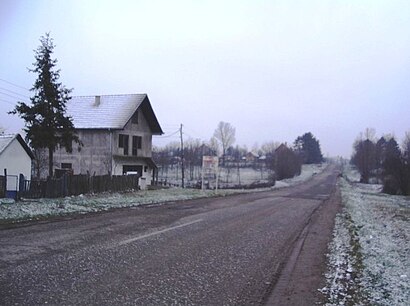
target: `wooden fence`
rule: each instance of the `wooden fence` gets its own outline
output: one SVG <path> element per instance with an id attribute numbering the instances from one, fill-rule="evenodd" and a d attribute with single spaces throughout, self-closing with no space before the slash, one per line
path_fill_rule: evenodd
<path id="1" fill-rule="evenodd" d="M 6 195 L 6 180 L 5 176 L 0 176 L 0 198 L 4 198 Z"/>
<path id="2" fill-rule="evenodd" d="M 21 189 L 18 196 L 28 198 L 54 198 L 91 193 L 112 192 L 118 192 L 138 189 L 138 175 L 130 175 L 112 176 L 108 175 L 100 176 L 78 175 L 64 175 L 63 177 L 56 179 L 25 181 L 23 191 Z"/>

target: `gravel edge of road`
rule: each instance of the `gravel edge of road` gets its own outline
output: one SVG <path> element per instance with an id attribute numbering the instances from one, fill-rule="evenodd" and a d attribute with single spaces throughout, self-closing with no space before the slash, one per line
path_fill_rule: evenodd
<path id="1" fill-rule="evenodd" d="M 326 280 L 324 275 L 326 271 L 328 246 L 331 240 L 335 221 L 336 214 L 341 211 L 342 207 L 340 187 L 337 183 L 336 186 L 330 197 L 322 202 L 320 206 L 312 214 L 308 223 L 295 242 L 288 261 L 282 265 L 281 271 L 277 281 L 269 297 L 265 299 L 264 305 L 322 305 L 326 303 L 325 296 L 319 292 L 319 288 L 322 288 L 325 284 Z"/>

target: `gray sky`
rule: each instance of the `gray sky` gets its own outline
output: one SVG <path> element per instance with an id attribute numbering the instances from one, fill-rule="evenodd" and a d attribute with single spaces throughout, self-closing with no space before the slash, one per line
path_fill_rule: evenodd
<path id="1" fill-rule="evenodd" d="M 39 44 L 39 37 L 50 31 L 56 45 L 55 53 L 61 73 L 61 80 L 66 87 L 75 89 L 71 95 L 87 95 L 137 93 L 147 93 L 160 122 L 167 134 L 176 131 L 180 122 L 184 124 L 187 136 L 209 140 L 219 121 L 229 122 L 236 127 L 236 143 L 250 147 L 269 141 L 293 142 L 296 137 L 310 131 L 320 140 L 323 154 L 350 156 L 353 140 L 367 127 L 375 128 L 378 135 L 391 132 L 401 141 L 406 130 L 410 130 L 410 1 L 358 1 L 311 1 L 107 1 L 34 1 L 0 0 L 0 121 L 7 133 L 18 132 L 24 125 L 17 116 L 6 115 L 18 97 L 31 95 L 25 88 L 31 88 L 36 75 L 27 71 L 34 61 L 34 50 Z M 169 137 L 154 142 L 161 144 L 177 139 Z M 23 87 L 15 87 L 3 80 Z"/>

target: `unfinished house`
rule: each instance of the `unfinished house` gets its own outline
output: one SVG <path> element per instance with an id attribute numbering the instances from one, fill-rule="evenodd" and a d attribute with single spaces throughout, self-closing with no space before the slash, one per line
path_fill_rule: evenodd
<path id="1" fill-rule="evenodd" d="M 146 94 L 129 94 L 123 95 L 81 96 L 73 97 L 67 104 L 67 114 L 72 117 L 74 126 L 83 146 L 74 145 L 72 153 L 67 153 L 64 149 L 56 150 L 54 157 L 55 169 L 69 171 L 75 174 L 106 175 L 139 174 L 149 185 L 155 176 L 156 166 L 152 159 L 152 136 L 164 134 Z"/>

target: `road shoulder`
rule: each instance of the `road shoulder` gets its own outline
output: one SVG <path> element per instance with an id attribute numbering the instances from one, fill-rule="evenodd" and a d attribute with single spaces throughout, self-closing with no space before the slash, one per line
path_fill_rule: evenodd
<path id="1" fill-rule="evenodd" d="M 266 303 L 268 305 L 315 305 L 324 303 L 323 295 L 317 290 L 325 285 L 326 259 L 326 254 L 328 249 L 328 245 L 331 240 L 336 215 L 341 209 L 341 197 L 339 187 L 336 187 L 330 198 L 324 201 L 318 209 L 312 215 L 309 223 L 299 237 L 288 261 L 284 266 L 277 282 L 269 298 Z"/>

